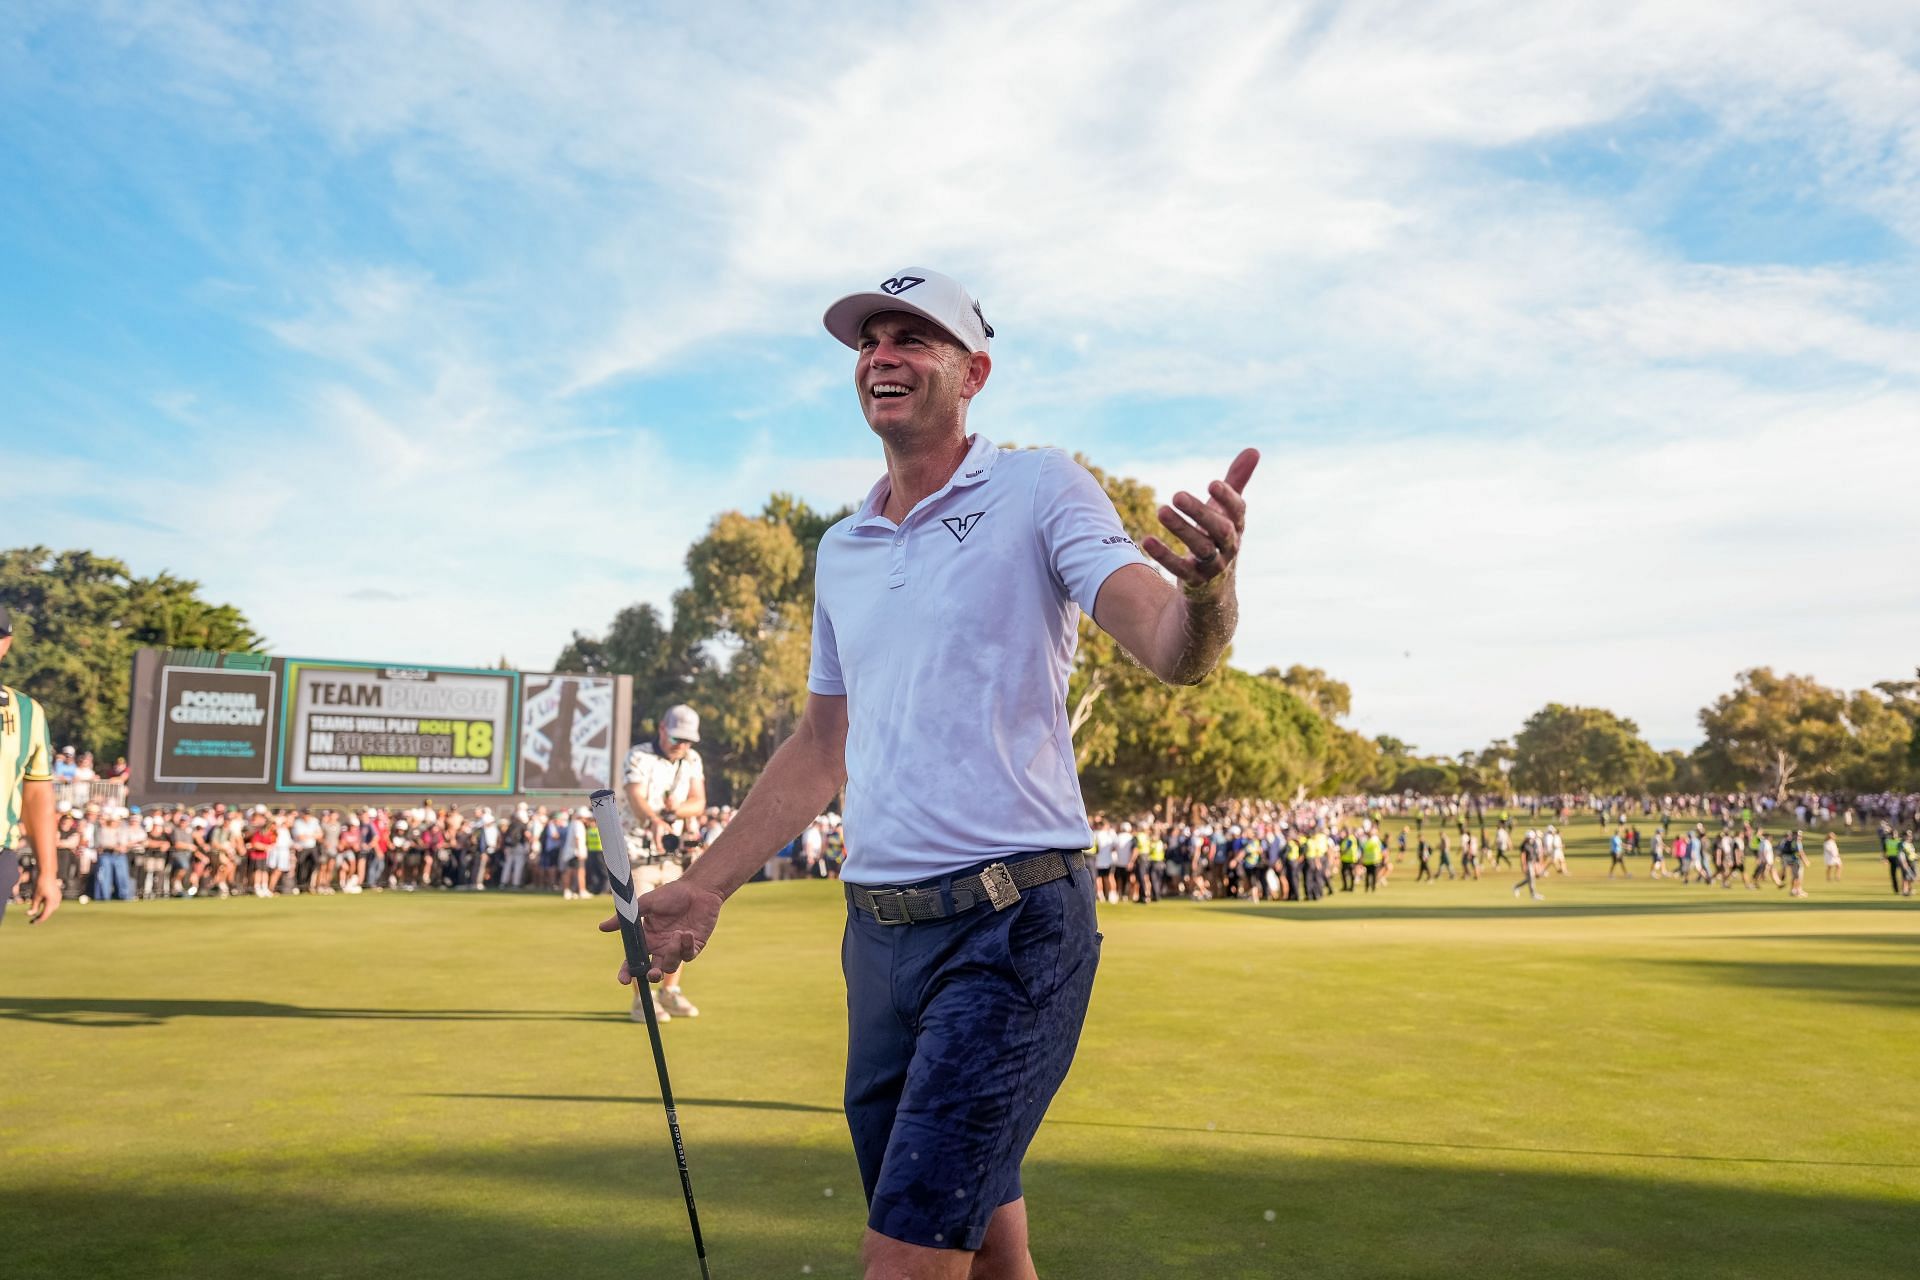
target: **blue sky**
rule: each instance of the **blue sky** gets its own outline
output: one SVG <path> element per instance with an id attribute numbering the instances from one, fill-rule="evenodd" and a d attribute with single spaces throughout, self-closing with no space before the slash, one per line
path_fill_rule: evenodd
<path id="1" fill-rule="evenodd" d="M 1768 663 L 1852 687 L 1910 672 L 1920 620 L 1913 480 L 1920 463 L 1920 15 L 1907 3 L 1686 5 L 1225 4 L 1194 12 L 1146 4 L 903 6 L 885 13 L 710 5 L 697 18 L 629 4 L 11 5 L 0 24 L 0 462 L 27 482 L 6 515 L 5 543 L 84 547 L 201 580 L 210 596 L 240 604 L 283 653 L 545 666 L 571 633 L 681 585 L 683 551 L 713 515 L 788 488 L 825 507 L 859 498 L 880 466 L 850 391 L 851 356 L 817 325 L 828 300 L 917 263 L 967 281 L 996 327 L 995 372 L 972 420 L 989 437 L 1069 446 L 1167 490 L 1204 483 L 1243 444 L 1259 445 L 1236 662 L 1320 665 L 1353 683 L 1357 724 L 1449 752 L 1508 733 L 1548 699 L 1612 707 L 1668 746 L 1696 738 L 1695 712 L 1747 666 Z"/>

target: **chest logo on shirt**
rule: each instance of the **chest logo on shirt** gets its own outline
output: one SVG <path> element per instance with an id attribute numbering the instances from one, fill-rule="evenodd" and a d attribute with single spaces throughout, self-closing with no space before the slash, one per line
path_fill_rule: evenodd
<path id="1" fill-rule="evenodd" d="M 985 512 L 975 512 L 965 516 L 945 517 L 941 522 L 955 537 L 957 541 L 963 542 Z"/>

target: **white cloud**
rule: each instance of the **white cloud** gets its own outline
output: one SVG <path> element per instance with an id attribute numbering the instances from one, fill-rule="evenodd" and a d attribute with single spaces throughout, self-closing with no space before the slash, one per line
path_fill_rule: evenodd
<path id="1" fill-rule="evenodd" d="M 903 11 L 880 39 L 872 15 L 737 8 L 683 23 L 616 4 L 421 3 L 110 8 L 104 25 L 153 85 L 147 104 L 214 136 L 310 147 L 392 178 L 387 215 L 414 245 L 457 242 L 474 266 L 455 274 L 395 249 L 255 261 L 259 288 L 220 298 L 286 346 L 285 425 L 270 453 L 245 447 L 259 427 L 190 384 L 142 389 L 211 446 L 217 480 L 250 496 L 243 513 L 185 508 L 164 492 L 113 496 L 115 512 L 181 531 L 141 546 L 245 604 L 274 638 L 301 649 L 536 663 L 635 596 L 665 602 L 685 546 L 715 511 L 791 487 L 827 506 L 864 493 L 877 455 L 850 414 L 845 450 L 790 449 L 781 410 L 835 402 L 834 355 L 800 366 L 737 357 L 816 330 L 821 303 L 840 287 L 914 260 L 947 267 L 974 284 L 1001 333 L 995 384 L 976 421 L 992 435 L 1073 445 L 1165 485 L 1197 481 L 1243 441 L 1268 448 L 1241 660 L 1315 662 L 1354 682 L 1359 720 L 1437 749 L 1476 745 L 1552 697 L 1610 704 L 1666 742 L 1691 737 L 1693 709 L 1743 665 L 1765 661 L 1855 683 L 1904 669 L 1886 636 L 1920 625 L 1920 601 L 1897 591 L 1914 539 L 1860 483 L 1914 470 L 1920 357 L 1913 246 L 1920 238 L 1920 23 L 1911 4 L 1450 4 L 988 5 Z M 1520 180 L 1485 157 L 1684 112 L 1701 123 L 1700 151 L 1742 143 L 1807 156 L 1819 189 L 1784 196 L 1880 217 L 1906 249 L 1886 267 L 1698 264 L 1646 233 L 1629 201 L 1570 183 Z M 600 399 L 689 368 L 745 387 L 724 459 L 648 416 L 608 421 Z M 1202 438 L 1141 444 L 1107 425 L 1119 406 L 1186 397 L 1218 403 L 1222 421 Z M 407 610 L 339 603 L 353 589 L 408 595 Z M 65 501 L 85 505 L 103 486 L 63 474 Z M 323 501 L 286 484 L 287 475 L 330 477 Z"/>
<path id="2" fill-rule="evenodd" d="M 1910 624 L 1920 599 L 1904 572 L 1917 543 L 1912 513 L 1872 484 L 1875 474 L 1910 475 L 1920 468 L 1920 394 L 1751 401 L 1748 429 L 1625 447 L 1606 440 L 1520 438 L 1477 442 L 1414 438 L 1271 451 L 1251 484 L 1237 664 L 1255 669 L 1301 661 L 1327 669 L 1354 685 L 1356 725 L 1449 753 L 1507 735 L 1548 700 L 1604 706 L 1633 718 L 1661 746 L 1695 740 L 1695 713 L 1749 665 L 1808 671 L 1852 688 L 1901 675 L 1911 664 Z M 1222 458 L 1131 461 L 1120 468 L 1169 493 L 1217 475 Z"/>

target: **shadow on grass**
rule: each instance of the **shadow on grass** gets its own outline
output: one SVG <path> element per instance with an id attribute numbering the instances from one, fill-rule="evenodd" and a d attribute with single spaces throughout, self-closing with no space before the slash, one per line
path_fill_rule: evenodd
<path id="1" fill-rule="evenodd" d="M 1920 1010 L 1920 968 L 1905 963 L 1863 964 L 1761 960 L 1714 961 L 1700 960 L 1661 960 L 1653 962 L 1670 972 L 1693 976 L 1720 986 L 1787 991 L 1817 999 L 1871 1004 L 1893 1009 Z"/>
<path id="2" fill-rule="evenodd" d="M 628 1021 L 625 1013 L 582 1011 L 457 1009 L 430 1010 L 314 1007 L 250 1000 L 151 999 L 24 997 L 0 995 L 0 1019 L 95 1028 L 156 1027 L 180 1018 L 323 1019 L 423 1022 L 489 1022 Z"/>
<path id="3" fill-rule="evenodd" d="M 626 1096 L 603 1095 L 470 1093 L 423 1093 L 414 1096 L 446 1100 L 528 1102 L 577 1104 L 639 1105 L 658 1109 L 662 1105 L 660 1097 L 639 1094 Z M 829 1114 L 837 1116 L 843 1114 L 842 1107 L 777 1100 L 755 1099 L 718 1099 L 681 1096 L 676 1090 L 675 1101 L 677 1107 L 737 1109 Z"/>
<path id="4" fill-rule="evenodd" d="M 1911 947 L 1920 948 L 1920 926 L 1912 933 L 1806 934 L 1783 934 L 1753 935 L 1750 940 L 1792 943 L 1826 944 L 1831 943 L 1868 946 Z"/>
<path id="5" fill-rule="evenodd" d="M 1406 897 L 1396 895 L 1393 905 L 1340 900 L 1359 895 L 1346 895 L 1317 903 L 1256 903 L 1227 900 L 1211 905 L 1214 911 L 1274 920 L 1327 921 L 1381 920 L 1458 920 L 1540 918 L 1601 918 L 1605 917 L 1710 915 L 1774 911 L 1808 913 L 1843 911 L 1886 911 L 1892 904 L 1857 899 L 1822 903 L 1784 898 L 1724 897 L 1716 890 L 1686 890 L 1699 896 L 1667 900 L 1629 901 L 1594 903 L 1554 903 L 1552 882 L 1541 882 L 1549 901 L 1538 903 L 1520 900 L 1468 905 L 1406 905 Z"/>
<path id="6" fill-rule="evenodd" d="M 1396 1276 L 1684 1277 L 1688 1280 L 1842 1275 L 1875 1279 L 1911 1275 L 1910 1202 L 1895 1194 L 1843 1194 L 1474 1163 L 1413 1164 L 1292 1156 L 1282 1161 L 1202 1144 L 1087 1160 L 1034 1158 L 1024 1171 L 1040 1271 L 1052 1280 Z M 96 1176 L 30 1186 L 0 1198 L 0 1231 L 8 1241 L 8 1276 L 23 1280 L 63 1277 L 207 1278 L 408 1276 L 409 1280 L 515 1280 L 544 1275 L 672 1280 L 698 1274 L 665 1135 L 656 1142 L 546 1142 L 488 1150 L 433 1150 L 408 1158 L 322 1152 L 295 1166 L 150 1169 L 121 1184 Z M 702 1142 L 690 1135 L 689 1155 L 715 1276 L 850 1275 L 864 1216 L 848 1156 L 779 1143 Z M 823 1198 L 823 1179 L 835 1179 L 843 1193 Z"/>
<path id="7" fill-rule="evenodd" d="M 1043 1123 L 1049 1127 L 1105 1129 L 1123 1131 L 1268 1138 L 1335 1145 L 1375 1146 L 1417 1150 L 1474 1152 L 1588 1158 L 1763 1165 L 1904 1170 L 1920 1170 L 1920 1162 L 1838 1160 L 1703 1153 L 1656 1152 L 1417 1140 L 1272 1130 L 1214 1125 L 1209 1126 L 1062 1118 L 1050 1115 Z M 527 1102 L 632 1106 L 658 1110 L 662 1104 L 658 1096 L 495 1093 L 426 1093 L 413 1096 L 446 1100 Z M 694 1098 L 676 1095 L 677 1107 L 776 1111 L 841 1115 L 841 1107 L 783 1100 Z"/>

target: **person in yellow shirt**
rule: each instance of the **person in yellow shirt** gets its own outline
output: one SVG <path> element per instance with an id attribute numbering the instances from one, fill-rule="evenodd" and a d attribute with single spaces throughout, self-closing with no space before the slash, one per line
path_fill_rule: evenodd
<path id="1" fill-rule="evenodd" d="M 19 880 L 19 847 L 24 837 L 35 856 L 35 882 L 29 910 L 29 921 L 35 923 L 49 918 L 61 903 L 62 893 L 58 870 L 50 740 L 45 712 L 33 698 L 0 684 L 0 916 L 12 898 Z M 0 604 L 0 659 L 4 659 L 12 645 L 12 618 L 6 607 Z"/>

